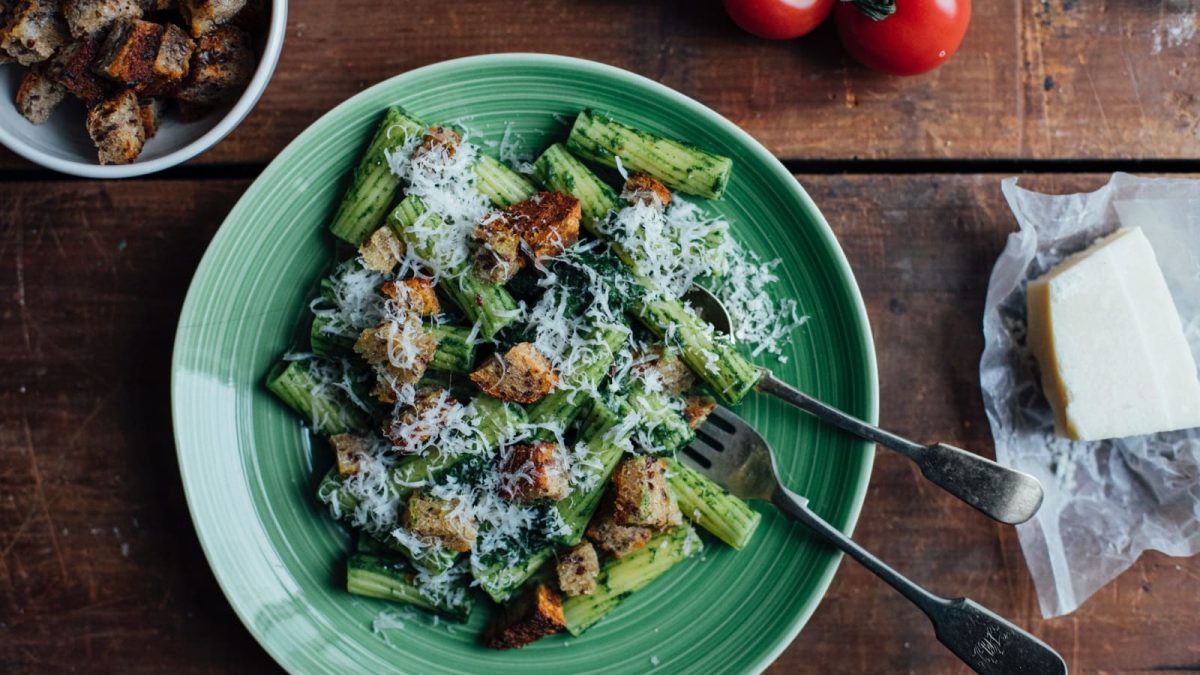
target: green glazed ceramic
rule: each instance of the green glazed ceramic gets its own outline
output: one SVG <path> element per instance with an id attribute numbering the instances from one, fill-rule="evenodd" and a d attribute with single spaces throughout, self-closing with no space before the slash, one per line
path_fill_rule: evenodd
<path id="1" fill-rule="evenodd" d="M 852 273 L 827 223 L 801 186 L 765 149 L 732 123 L 692 99 L 634 74 L 592 62 L 548 55 L 506 54 L 465 58 L 425 67 L 380 83 L 333 109 L 290 144 L 252 185 L 217 232 L 192 282 L 178 326 L 173 362 L 172 405 L 181 473 L 196 530 L 219 584 L 249 630 L 279 663 L 292 672 L 483 672 L 487 673 L 684 672 L 725 673 L 761 671 L 794 639 L 828 587 L 840 557 L 763 503 L 764 522 L 747 549 L 739 553 L 706 536 L 706 551 L 671 570 L 579 638 L 553 636 L 520 650 L 499 653 L 480 647 L 476 639 L 490 611 L 480 605 L 466 626 L 449 626 L 402 607 L 346 594 L 342 561 L 350 540 L 313 498 L 316 477 L 331 459 L 312 455 L 313 446 L 293 414 L 272 398 L 261 383 L 269 367 L 287 349 L 309 293 L 331 257 L 333 241 L 325 229 L 353 168 L 386 106 L 397 103 L 425 120 L 458 123 L 485 149 L 496 146 L 506 130 L 530 155 L 565 137 L 570 121 L 582 107 L 608 112 L 633 125 L 733 156 L 736 166 L 725 199 L 708 206 L 729 220 L 738 239 L 767 258 L 780 258 L 778 293 L 796 298 L 810 320 L 796 332 L 785 363 L 764 360 L 782 379 L 872 422 L 878 417 L 876 369 L 868 321 Z M 864 499 L 873 457 L 871 448 L 765 396 L 752 394 L 739 410 L 775 445 L 785 482 L 811 499 L 816 511 L 849 533 Z M 395 610 L 403 627 L 372 630 L 383 610 Z"/>

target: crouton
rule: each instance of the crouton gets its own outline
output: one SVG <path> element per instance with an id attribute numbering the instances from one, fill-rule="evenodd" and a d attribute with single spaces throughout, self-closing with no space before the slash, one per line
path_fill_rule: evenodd
<path id="1" fill-rule="evenodd" d="M 89 107 L 97 104 L 108 96 L 112 88 L 109 82 L 97 76 L 92 70 L 92 65 L 99 53 L 100 43 L 94 40 L 82 40 L 66 46 L 58 53 L 50 63 L 48 74 L 71 94 L 78 98 Z"/>
<path id="2" fill-rule="evenodd" d="M 145 141 L 145 132 L 141 119 L 137 96 L 131 90 L 125 90 L 89 109 L 87 116 L 86 125 L 89 134 L 98 151 L 100 164 L 123 164 L 133 162 L 140 153 Z"/>
<path id="3" fill-rule="evenodd" d="M 33 68 L 25 72 L 18 89 L 15 100 L 16 106 L 21 115 L 34 124 L 41 124 L 47 121 L 55 109 L 65 98 L 67 91 L 60 85 Z"/>
<path id="4" fill-rule="evenodd" d="M 164 26 L 164 30 L 154 60 L 151 65 L 152 80 L 142 87 L 143 92 L 154 95 L 173 94 L 182 84 L 190 69 L 190 62 L 196 46 L 192 39 L 178 26 L 169 23 Z"/>
<path id="5" fill-rule="evenodd" d="M 410 494 L 406 504 L 403 525 L 417 536 L 430 540 L 434 540 L 449 549 L 460 552 L 465 552 L 469 550 L 477 535 L 476 525 L 472 516 L 464 512 L 456 511 L 458 504 L 457 500 L 446 500 L 427 495 L 422 490 Z"/>
<path id="6" fill-rule="evenodd" d="M 69 35 L 65 22 L 61 19 L 60 0 L 22 0 L 15 4 L 6 24 L 0 30 L 0 48 L 19 63 L 26 66 L 50 59 L 58 49 L 67 44 Z"/>
<path id="7" fill-rule="evenodd" d="M 116 22 L 109 32 L 101 47 L 98 58 L 93 67 L 95 72 L 123 86 L 137 90 L 144 89 L 152 83 L 155 77 L 152 69 L 164 32 L 163 26 L 150 22 L 137 19 Z"/>
<path id="8" fill-rule="evenodd" d="M 528 199 L 510 206 L 503 211 L 503 216 L 522 239 L 529 255 L 535 259 L 557 255 L 578 241 L 581 212 L 580 202 L 572 196 L 559 192 L 540 192 Z"/>
<path id="9" fill-rule="evenodd" d="M 140 19 L 143 14 L 143 2 L 139 0 L 63 0 L 63 13 L 71 36 L 77 39 L 93 37 L 116 22 L 128 19 Z"/>
<path id="10" fill-rule="evenodd" d="M 655 347 L 651 353 L 642 355 L 641 362 L 636 371 L 647 383 L 651 390 L 662 391 L 671 395 L 677 395 L 690 388 L 695 382 L 695 375 L 677 352 L 665 348 L 660 345 Z"/>
<path id="11" fill-rule="evenodd" d="M 354 434 L 338 434 L 329 437 L 329 442 L 335 453 L 335 463 L 338 474 L 343 477 L 354 475 L 359 471 L 362 457 L 370 451 L 370 442 L 364 437 Z"/>
<path id="12" fill-rule="evenodd" d="M 398 281 L 385 282 L 381 287 L 381 292 L 399 307 L 405 308 L 422 316 L 429 316 L 437 314 L 441 311 L 440 303 L 431 280 L 423 278 L 410 278 Z"/>
<path id="13" fill-rule="evenodd" d="M 448 158 L 453 158 L 462 140 L 461 135 L 452 128 L 440 126 L 433 126 L 423 136 L 420 144 L 412 152 L 413 159 L 436 148 L 442 148 Z"/>
<path id="14" fill-rule="evenodd" d="M 612 478 L 613 492 L 613 516 L 617 524 L 664 530 L 681 524 L 682 518 L 675 497 L 668 487 L 665 461 L 648 456 L 637 456 L 624 459 L 615 470 Z"/>
<path id="15" fill-rule="evenodd" d="M 384 322 L 373 328 L 363 330 L 353 349 L 377 369 L 378 381 L 372 392 L 381 402 L 392 403 L 396 401 L 394 387 L 398 385 L 413 384 L 420 380 L 437 348 L 437 338 L 417 322 L 400 323 Z"/>
<path id="16" fill-rule="evenodd" d="M 189 28 L 193 37 L 200 37 L 233 19 L 244 7 L 246 0 L 178 0 L 178 8 Z"/>
<path id="17" fill-rule="evenodd" d="M 540 399 L 551 391 L 558 381 L 549 360 L 530 343 L 524 342 L 511 347 L 503 356 L 495 355 L 469 376 L 484 393 L 499 399 L 529 405 Z"/>
<path id="18" fill-rule="evenodd" d="M 610 501 L 602 505 L 590 522 L 585 534 L 595 544 L 615 558 L 621 558 L 645 546 L 655 533 L 653 529 L 646 527 L 624 525 L 616 521 L 612 505 Z"/>
<path id="19" fill-rule="evenodd" d="M 384 225 L 371 234 L 360 246 L 358 251 L 368 269 L 386 274 L 391 272 L 399 262 L 400 257 L 404 255 L 405 247 L 403 243 L 395 233 L 390 226 Z"/>
<path id="20" fill-rule="evenodd" d="M 478 277 L 491 283 L 500 284 L 505 283 L 518 273 L 525 265 L 525 260 L 521 255 L 521 236 L 503 214 L 491 214 L 472 229 L 471 236 L 476 245 L 472 260 L 473 270 Z"/>
<path id="21" fill-rule="evenodd" d="M 569 479 L 564 456 L 556 442 L 538 442 L 531 444 L 519 444 L 509 448 L 501 468 L 501 485 L 499 491 L 502 497 L 511 501 L 534 501 L 543 499 L 557 501 L 565 498 L 569 491 Z"/>
<path id="22" fill-rule="evenodd" d="M 235 15 L 230 24 L 253 35 L 265 34 L 269 29 L 271 14 L 271 0 L 247 0 L 241 10 Z"/>
<path id="23" fill-rule="evenodd" d="M 621 197 L 629 203 L 634 204 L 640 202 L 647 205 L 658 205 L 664 208 L 670 205 L 672 201 L 672 192 L 661 182 L 645 174 L 636 173 L 629 176 L 624 184 Z"/>
<path id="24" fill-rule="evenodd" d="M 404 408 L 396 418 L 385 425 L 383 432 L 396 447 L 405 452 L 414 451 L 422 444 L 427 442 L 446 426 L 451 412 L 459 403 L 442 387 L 423 387 L 416 392 L 413 404 Z"/>
<path id="25" fill-rule="evenodd" d="M 716 407 L 717 403 L 713 398 L 707 396 L 695 395 L 685 396 L 684 405 L 682 413 L 690 428 L 696 429 L 703 423 Z"/>
<path id="26" fill-rule="evenodd" d="M 196 48 L 193 54 L 188 72 L 175 96 L 188 116 L 198 115 L 238 95 L 253 75 L 255 67 L 255 56 L 251 48 L 249 36 L 239 29 L 229 26 L 223 26 L 196 39 Z"/>
<path id="27" fill-rule="evenodd" d="M 486 631 L 484 641 L 489 648 L 498 649 L 520 648 L 543 637 L 563 630 L 566 626 L 561 598 L 555 591 L 545 584 L 538 584 L 504 608 Z"/>
<path id="28" fill-rule="evenodd" d="M 139 101 L 139 115 L 141 119 L 147 140 L 155 136 L 165 110 L 165 104 L 162 99 L 154 98 L 144 99 Z"/>
<path id="29" fill-rule="evenodd" d="M 474 272 L 481 278 L 494 283 L 505 283 L 518 273 L 525 265 L 522 249 L 535 259 L 557 255 L 578 240 L 581 210 L 578 199 L 558 192 L 541 192 L 528 199 L 510 206 L 500 213 L 491 215 L 473 229 L 472 238 L 478 243 L 473 259 Z"/>
<path id="30" fill-rule="evenodd" d="M 599 570 L 598 556 L 591 542 L 584 541 L 569 550 L 559 557 L 556 570 L 560 590 L 569 596 L 591 595 L 596 589 Z"/>
<path id="31" fill-rule="evenodd" d="M 12 9 L 11 0 L 0 0 L 0 40 L 2 40 L 7 28 L 9 17 Z M 16 59 L 12 56 L 0 45 L 0 65 L 12 63 L 16 63 Z"/>

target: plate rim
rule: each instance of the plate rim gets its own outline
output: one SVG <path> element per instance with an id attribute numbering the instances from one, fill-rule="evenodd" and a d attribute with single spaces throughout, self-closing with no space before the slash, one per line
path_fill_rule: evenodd
<path id="1" fill-rule="evenodd" d="M 231 235 L 230 222 L 246 207 L 248 197 L 260 179 L 279 164 L 288 162 L 325 119 L 401 79 L 474 65 L 521 64 L 561 66 L 595 72 L 653 89 L 683 108 L 726 130 L 743 142 L 770 172 L 786 177 L 786 184 L 814 217 L 817 233 L 830 247 L 834 254 L 832 261 L 850 283 L 853 318 L 857 320 L 865 345 L 864 375 L 868 386 L 866 421 L 877 425 L 879 412 L 879 382 L 873 332 L 860 287 L 843 249 L 824 215 L 799 181 L 772 153 L 748 132 L 709 106 L 664 84 L 629 70 L 597 61 L 564 55 L 533 52 L 499 52 L 447 59 L 396 74 L 358 92 L 326 111 L 289 142 L 249 185 L 230 210 L 210 240 L 191 277 L 176 327 L 171 359 L 170 392 L 172 431 L 180 477 L 190 518 L 208 566 L 226 600 L 248 632 L 276 663 L 289 672 L 296 672 L 286 653 L 263 638 L 250 619 L 247 608 L 242 607 L 231 592 L 223 570 L 214 564 L 213 553 L 198 515 L 185 469 L 185 456 L 179 430 L 181 414 L 177 399 L 177 376 L 181 369 L 184 323 L 200 301 L 196 280 L 202 270 L 211 264 L 218 243 Z M 816 593 L 791 618 L 782 638 L 753 663 L 750 672 L 761 673 L 794 641 L 825 597 L 844 556 L 841 552 L 836 552 L 815 582 Z M 846 523 L 841 529 L 846 535 L 852 535 L 861 514 L 874 464 L 874 452 L 864 452 L 865 459 L 858 472 Z"/>

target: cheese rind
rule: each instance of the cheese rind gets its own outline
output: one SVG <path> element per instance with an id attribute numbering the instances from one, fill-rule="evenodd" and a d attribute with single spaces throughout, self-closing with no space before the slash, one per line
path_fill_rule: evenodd
<path id="1" fill-rule="evenodd" d="M 1043 277 L 1030 282 L 1027 290 L 1028 344 L 1040 366 L 1043 388 L 1055 414 L 1056 433 L 1077 440 L 1099 440 L 1175 430 L 1200 426 L 1200 378 L 1177 311 L 1151 246 L 1140 228 L 1120 229 L 1066 260 Z"/>

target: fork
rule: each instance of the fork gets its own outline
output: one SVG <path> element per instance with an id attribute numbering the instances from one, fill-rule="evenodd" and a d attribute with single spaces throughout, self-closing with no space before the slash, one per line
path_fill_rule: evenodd
<path id="1" fill-rule="evenodd" d="M 779 478 L 774 451 L 756 430 L 728 409 L 719 405 L 697 431 L 696 438 L 682 453 L 682 460 L 740 498 L 768 501 L 788 516 L 802 523 L 885 581 L 924 612 L 933 624 L 938 640 L 975 671 L 987 675 L 1021 673 L 1048 675 L 1068 672 L 1064 660 L 1047 644 L 995 613 L 967 598 L 944 598 L 932 593 L 896 571 L 811 510 L 807 499 L 784 486 Z"/>
<path id="2" fill-rule="evenodd" d="M 1043 487 L 1035 477 L 959 448 L 942 443 L 922 445 L 870 424 L 819 400 L 782 381 L 764 368 L 763 375 L 756 387 L 758 391 L 774 396 L 844 431 L 902 454 L 914 462 L 927 479 L 989 517 L 1007 524 L 1018 524 L 1029 520 L 1039 509 L 1044 497 Z M 694 285 L 683 298 L 719 333 L 732 338 L 732 319 L 719 299 L 702 286 Z"/>

